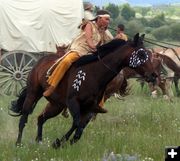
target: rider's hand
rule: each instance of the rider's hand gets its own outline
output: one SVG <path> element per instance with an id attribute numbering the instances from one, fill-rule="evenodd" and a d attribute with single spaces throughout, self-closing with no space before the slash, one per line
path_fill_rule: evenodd
<path id="1" fill-rule="evenodd" d="M 89 44 L 89 46 L 92 50 L 94 53 L 97 49 L 96 46 L 93 44 Z"/>

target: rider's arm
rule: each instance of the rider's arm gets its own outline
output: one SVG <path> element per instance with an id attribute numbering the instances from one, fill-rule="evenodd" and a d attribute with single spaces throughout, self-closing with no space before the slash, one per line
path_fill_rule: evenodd
<path id="1" fill-rule="evenodd" d="M 94 43 L 93 44 L 92 34 L 93 36 L 92 29 L 92 25 L 89 23 L 88 22 L 84 30 L 85 31 L 85 35 L 88 46 L 93 50 L 96 50 L 96 47 Z"/>

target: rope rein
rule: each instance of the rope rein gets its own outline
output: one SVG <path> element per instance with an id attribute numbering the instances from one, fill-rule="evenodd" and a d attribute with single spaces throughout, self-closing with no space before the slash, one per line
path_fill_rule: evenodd
<path id="1" fill-rule="evenodd" d="M 154 43 L 158 40 L 156 40 L 149 38 L 145 38 L 144 41 L 158 46 L 166 48 L 170 48 L 169 47 L 162 45 L 161 45 L 157 43 Z M 160 43 L 173 46 L 180 47 L 180 45 L 170 43 L 162 41 L 158 41 Z M 115 31 L 117 31 L 117 30 L 111 27 L 108 27 L 108 29 Z M 152 41 L 153 41 L 153 42 L 152 43 Z"/>

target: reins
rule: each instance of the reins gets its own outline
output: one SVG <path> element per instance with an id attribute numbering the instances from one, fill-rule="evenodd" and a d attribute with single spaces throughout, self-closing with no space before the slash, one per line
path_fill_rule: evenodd
<path id="1" fill-rule="evenodd" d="M 180 47 L 180 45 L 170 43 L 162 41 L 157 41 L 160 43 L 173 46 Z M 144 38 L 150 41 L 156 41 L 156 40 L 148 38 Z"/>
<path id="2" fill-rule="evenodd" d="M 145 39 L 144 40 L 145 42 L 155 45 L 168 49 L 169 47 L 163 45 L 157 44 L 159 43 L 152 42 Z"/>
<path id="3" fill-rule="evenodd" d="M 104 62 L 100 57 L 99 53 L 98 55 L 98 59 L 106 68 L 112 72 L 117 75 L 119 72 L 113 70 L 105 63 Z"/>
<path id="4" fill-rule="evenodd" d="M 156 40 L 149 38 L 144 38 L 144 41 L 150 44 L 151 44 L 167 49 L 165 50 L 170 49 L 174 52 L 174 53 L 180 62 L 180 58 L 178 54 L 172 47 L 168 47 L 163 45 L 160 45 L 162 44 L 174 46 L 176 47 L 180 47 L 180 45 L 170 43 L 162 41 L 158 41 L 158 42 L 157 44 L 156 41 L 158 40 Z M 108 27 L 108 29 L 115 31 L 117 31 L 117 30 L 111 27 Z M 160 44 L 158 43 L 162 43 Z"/>
<path id="5" fill-rule="evenodd" d="M 158 40 L 156 40 L 149 38 L 144 38 L 144 41 L 149 43 L 155 45 L 166 48 L 170 48 L 169 47 L 162 45 L 161 45 L 157 43 L 154 43 Z M 160 43 L 173 46 L 180 47 L 180 45 L 170 43 L 162 41 L 158 41 Z M 108 27 L 108 29 L 115 31 L 117 31 L 117 30 L 111 27 Z"/>

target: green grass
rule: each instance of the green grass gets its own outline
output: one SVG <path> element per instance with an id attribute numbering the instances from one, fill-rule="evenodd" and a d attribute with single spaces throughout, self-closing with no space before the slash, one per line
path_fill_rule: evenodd
<path id="1" fill-rule="evenodd" d="M 112 152 L 123 155 L 137 156 L 142 161 L 152 161 L 150 160 L 159 161 L 164 160 L 165 146 L 173 145 L 175 146 L 180 145 L 180 110 L 179 106 L 180 102 L 180 98 L 174 98 L 172 103 L 165 101 L 161 98 L 153 99 L 148 96 L 147 91 L 142 93 L 140 87 L 132 87 L 133 92 L 122 101 L 112 98 L 105 104 L 105 108 L 109 111 L 107 114 L 99 114 L 95 121 L 91 121 L 85 130 L 83 135 L 79 142 L 71 147 L 68 143 L 63 149 L 58 149 L 56 150 L 52 149 L 51 144 L 55 138 L 60 137 L 67 131 L 71 124 L 71 118 L 65 119 L 60 115 L 48 121 L 44 127 L 44 139 L 42 144 L 38 144 L 35 142 L 36 132 L 36 119 L 42 110 L 46 102 L 43 98 L 35 109 L 32 115 L 30 115 L 27 126 L 25 128 L 22 143 L 23 141 L 23 147 L 16 147 L 15 143 L 17 135 L 19 118 L 14 118 L 8 115 L 8 111 L 7 108 L 12 98 L 3 96 L 0 97 L 0 161 L 64 161 L 101 161 Z"/>

